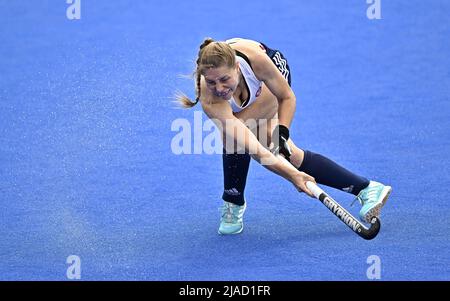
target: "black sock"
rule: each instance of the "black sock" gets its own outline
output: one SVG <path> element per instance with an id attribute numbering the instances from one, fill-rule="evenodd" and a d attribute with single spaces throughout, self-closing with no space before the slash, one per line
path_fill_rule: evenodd
<path id="1" fill-rule="evenodd" d="M 222 198 L 224 201 L 233 203 L 241 206 L 245 204 L 244 193 L 246 182 L 247 176 L 249 168 L 250 160 L 251 159 L 249 154 L 226 154 L 224 149 L 223 158 L 224 188 L 224 192 Z"/>
<path id="2" fill-rule="evenodd" d="M 340 166 L 329 159 L 319 154 L 314 153 L 310 151 L 304 150 L 304 158 L 299 170 L 308 174 L 314 177 L 317 183 L 325 185 L 357 195 L 358 195 L 360 191 L 369 185 L 369 180 L 363 177 L 357 175 Z"/>

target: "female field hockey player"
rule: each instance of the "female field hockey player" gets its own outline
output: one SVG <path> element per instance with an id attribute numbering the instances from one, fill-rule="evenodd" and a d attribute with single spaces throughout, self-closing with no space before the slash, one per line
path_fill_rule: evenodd
<path id="1" fill-rule="evenodd" d="M 263 164 L 266 168 L 288 180 L 299 190 L 313 196 L 306 186 L 308 180 L 354 194 L 362 205 L 359 215 L 361 220 L 369 222 L 372 216 L 378 216 L 391 191 L 390 187 L 355 174 L 322 155 L 297 147 L 289 136 L 289 128 L 293 118 L 296 106 L 296 98 L 291 88 L 291 73 L 288 63 L 281 52 L 270 48 L 262 43 L 246 39 L 236 38 L 221 42 L 206 38 L 199 48 L 195 74 L 196 84 L 196 102 L 191 101 L 186 95 L 179 95 L 178 99 L 182 106 L 189 108 L 200 102 L 206 115 L 218 124 L 224 143 L 223 163 L 224 183 L 222 214 L 218 234 L 237 234 L 243 231 L 243 215 L 246 208 L 244 193 L 250 161 L 250 157 Z M 246 125 L 249 120 L 257 120 L 259 126 L 254 130 L 260 133 L 265 123 L 267 144 Z M 236 148 L 225 147 L 231 141 L 246 152 L 238 152 Z M 245 135 L 235 135 L 240 131 Z M 268 146 L 272 142 L 270 151 Z"/>

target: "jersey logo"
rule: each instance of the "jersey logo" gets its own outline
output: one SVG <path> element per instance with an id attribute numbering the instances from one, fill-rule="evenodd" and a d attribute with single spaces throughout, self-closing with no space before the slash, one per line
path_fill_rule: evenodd
<path id="1" fill-rule="evenodd" d="M 262 86 L 260 86 L 256 93 L 255 97 L 261 96 L 260 95 L 262 90 Z"/>

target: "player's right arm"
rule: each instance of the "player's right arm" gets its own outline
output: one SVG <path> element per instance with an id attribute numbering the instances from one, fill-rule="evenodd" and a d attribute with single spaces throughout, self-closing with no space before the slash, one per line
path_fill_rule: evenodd
<path id="1" fill-rule="evenodd" d="M 238 149 L 243 149 L 266 168 L 288 180 L 300 191 L 306 192 L 308 195 L 313 196 L 306 186 L 307 181 L 315 182 L 311 176 L 299 171 L 285 159 L 279 156 L 275 156 L 261 144 L 253 133 L 246 127 L 244 123 L 233 115 L 230 105 L 227 101 L 214 96 L 203 89 L 205 95 L 200 98 L 203 110 L 208 117 L 215 123 L 222 135 L 224 147 L 228 140 L 228 145 L 236 145 Z"/>

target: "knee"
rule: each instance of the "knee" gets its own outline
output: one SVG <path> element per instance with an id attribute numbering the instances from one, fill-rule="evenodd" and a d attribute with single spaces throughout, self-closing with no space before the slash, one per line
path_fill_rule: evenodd
<path id="1" fill-rule="evenodd" d="M 290 139 L 289 142 L 288 142 L 291 148 L 292 154 L 290 157 L 290 161 L 292 165 L 293 165 L 298 169 L 301 165 L 303 161 L 304 157 L 304 151 L 296 146 Z"/>

